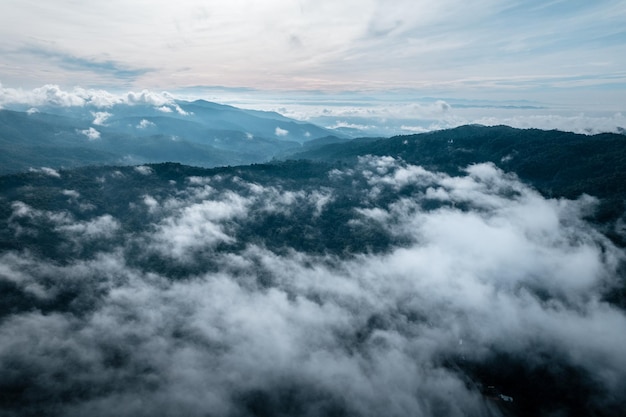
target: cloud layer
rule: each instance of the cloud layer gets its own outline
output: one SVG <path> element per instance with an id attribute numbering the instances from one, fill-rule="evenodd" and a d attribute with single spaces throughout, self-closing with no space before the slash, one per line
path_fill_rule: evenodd
<path id="1" fill-rule="evenodd" d="M 554 129 L 586 134 L 607 132 L 622 133 L 626 130 L 626 116 L 623 111 L 609 103 L 595 107 L 594 111 L 584 112 L 591 102 L 566 107 L 538 102 L 507 100 L 469 100 L 458 98 L 441 99 L 417 97 L 404 93 L 390 93 L 375 95 L 365 95 L 361 93 L 347 93 L 329 96 L 321 93 L 290 93 L 278 96 L 261 92 L 235 93 L 223 90 L 210 93 L 210 99 L 243 108 L 276 112 L 294 119 L 309 122 L 355 136 L 388 136 L 417 133 L 452 128 L 467 124 L 500 125 L 522 128 Z M 186 116 L 191 114 L 181 108 L 177 100 L 207 98 L 202 92 L 177 94 L 144 90 L 140 92 L 112 93 L 105 90 L 86 89 L 78 87 L 68 90 L 56 85 L 46 85 L 30 90 L 3 87 L 0 83 L 0 108 L 26 111 L 30 114 L 48 106 L 59 108 L 88 108 L 95 126 L 106 126 L 113 107 L 120 105 L 146 105 L 164 113 Z M 273 134 L 278 137 L 289 137 L 289 131 L 277 125 Z M 140 129 L 154 127 L 148 120 L 141 120 L 136 126 Z"/>
<path id="2" fill-rule="evenodd" d="M 83 107 L 108 108 L 120 104 L 136 105 L 141 104 L 161 107 L 175 104 L 172 96 L 165 92 L 157 93 L 146 90 L 139 92 L 131 91 L 125 94 L 115 94 L 104 90 L 86 89 L 77 86 L 70 90 L 65 90 L 57 85 L 49 84 L 30 90 L 16 88 L 4 87 L 0 84 L 0 107 L 10 105 L 46 106 L 69 107 Z M 101 124 L 111 115 L 106 112 L 94 112 L 94 124 Z"/>
<path id="3" fill-rule="evenodd" d="M 3 304 L 0 338 L 1 402 L 8 415 L 39 413 L 51 415 L 213 415 L 228 416 L 269 415 L 452 416 L 497 414 L 497 405 L 484 397 L 473 369 L 500 355 L 515 359 L 527 369 L 560 367 L 577 371 L 595 390 L 584 399 L 587 410 L 607 410 L 622 405 L 625 380 L 626 314 L 602 299 L 607 290 L 617 285 L 624 254 L 583 219 L 597 202 L 587 195 L 577 200 L 547 199 L 490 164 L 473 165 L 456 178 L 386 157 L 366 157 L 354 168 L 329 170 L 325 184 L 302 187 L 277 180 L 271 185 L 249 181 L 232 172 L 165 181 L 163 191 L 143 195 L 129 192 L 127 211 L 144 219 L 139 227 L 127 219 L 101 213 L 82 191 L 59 189 L 67 208 L 50 211 L 12 200 L 7 232 L 23 242 L 42 242 L 52 234 L 63 257 L 46 255 L 47 249 L 5 250 L 0 255 L 0 283 L 15 294 L 13 304 Z M 334 226 L 358 236 L 389 237 L 383 250 L 312 251 L 281 247 L 280 238 L 287 228 L 298 228 L 299 240 L 306 241 L 331 213 L 338 213 L 347 200 L 352 203 Z M 155 177 L 158 173 L 148 166 L 108 173 L 98 178 L 103 187 L 134 175 Z"/>
<path id="4" fill-rule="evenodd" d="M 160 88 L 207 86 L 251 87 L 264 89 L 381 90 L 411 88 L 443 91 L 540 91 L 567 89 L 584 98 L 586 88 L 608 96 L 607 86 L 623 90 L 625 78 L 622 54 L 624 9 L 622 0 L 600 0 L 590 3 L 556 1 L 540 5 L 512 0 L 503 1 L 481 0 L 470 5 L 460 0 L 430 1 L 397 1 L 392 4 L 378 0 L 336 2 L 303 0 L 297 3 L 286 3 L 275 0 L 254 4 L 241 0 L 210 4 L 197 0 L 189 0 L 175 6 L 164 0 L 153 1 L 148 8 L 142 1 L 113 1 L 105 5 L 69 5 L 63 0 L 50 1 L 46 7 L 31 1 L 6 0 L 0 20 L 0 49 L 7 58 L 0 68 L 0 77 L 4 83 L 27 86 L 38 85 L 42 80 L 63 85 L 114 86 Z M 27 35 L 22 32 L 25 24 L 33 29 Z"/>

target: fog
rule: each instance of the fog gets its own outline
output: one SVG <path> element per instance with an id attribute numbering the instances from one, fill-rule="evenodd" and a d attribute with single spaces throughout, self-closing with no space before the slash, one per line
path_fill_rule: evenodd
<path id="1" fill-rule="evenodd" d="M 586 220 L 598 201 L 592 196 L 581 196 L 578 200 L 549 199 L 491 164 L 469 165 L 460 177 L 434 172 L 388 157 L 363 157 L 356 167 L 330 170 L 325 185 L 296 189 L 280 182 L 270 185 L 222 176 L 190 177 L 167 195 L 142 194 L 128 207 L 143 214 L 147 226 L 140 231 L 126 229 L 122 221 L 109 214 L 78 219 L 67 210 L 41 210 L 16 199 L 6 226 L 16 239 L 27 235 L 36 238 L 47 227 L 59 234 L 67 259 L 53 259 L 30 249 L 0 252 L 0 283 L 13 287 L 15 302 L 0 321 L 0 386 L 3 415 L 236 416 L 261 415 L 455 416 L 499 414 L 494 402 L 486 400 L 471 369 L 500 355 L 514 358 L 530 370 L 552 363 L 577 370 L 595 388 L 586 400 L 595 410 L 623 405 L 626 388 L 626 313 L 603 300 L 606 292 L 618 284 L 624 254 Z M 350 228 L 380 228 L 395 242 L 385 249 L 339 253 L 272 248 L 272 229 L 260 239 L 247 239 L 244 232 L 254 222 L 277 213 L 292 222 L 302 221 L 301 211 L 321 217 L 349 184 L 367 184 L 356 191 L 349 218 L 343 220 Z M 75 190 L 62 191 L 87 214 L 91 203 Z M 149 259 L 161 259 L 166 268 L 146 267 Z M 147 165 L 136 170 L 146 178 L 156 174 Z M 174 269 L 192 271 L 177 277 L 168 272 Z M 225 180 L 238 185 L 225 191 Z M 116 173 L 101 180 L 115 182 Z"/>

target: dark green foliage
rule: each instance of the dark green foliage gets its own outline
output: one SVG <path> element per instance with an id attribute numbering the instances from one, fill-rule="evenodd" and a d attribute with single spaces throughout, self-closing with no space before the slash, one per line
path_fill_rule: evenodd
<path id="1" fill-rule="evenodd" d="M 234 265 L 229 265 L 228 276 L 264 292 L 277 284 L 271 269 L 252 253 L 245 253 L 251 247 L 262 248 L 277 256 L 302 252 L 322 266 L 374 253 L 382 255 L 416 243 L 359 214 L 359 209 L 386 209 L 404 198 L 417 201 L 423 190 L 416 185 L 381 188 L 375 199 L 364 198 L 372 187 L 357 160 L 360 155 L 388 155 L 455 176 L 469 164 L 490 161 L 540 190 L 545 196 L 575 198 L 584 193 L 601 198 L 600 208 L 590 219 L 615 242 L 624 246 L 624 237 L 615 226 L 623 215 L 626 196 L 626 138 L 618 135 L 584 136 L 561 132 L 468 126 L 447 131 L 385 139 L 360 139 L 344 143 L 331 137 L 311 143 L 298 159 L 259 164 L 202 168 L 171 162 L 141 166 L 96 166 L 47 172 L 29 172 L 0 176 L 0 254 L 44 260 L 49 270 L 33 272 L 44 289 L 55 288 L 47 298 L 37 297 L 9 279 L 0 279 L 0 321 L 19 313 L 38 312 L 82 318 L 94 313 L 119 278 L 98 270 L 81 273 L 80 282 L 64 275 L 64 267 L 78 260 L 86 262 L 114 252 L 131 272 L 140 270 L 146 280 L 151 272 L 172 282 L 185 283 L 205 274 L 223 272 L 220 255 L 246 255 L 254 270 L 253 283 L 246 282 Z M 485 401 L 498 401 L 486 387 L 491 385 L 516 399 L 513 406 L 494 403 L 507 415 L 619 415 L 620 410 L 609 408 L 624 402 L 614 398 L 609 405 L 589 403 L 589 398 L 603 398 L 587 371 L 571 365 L 556 352 L 544 351 L 529 359 L 494 350 L 468 360 L 446 348 L 438 364 L 466 379 L 470 389 L 482 383 Z M 210 200 L 225 201 L 230 192 L 249 201 L 245 217 L 222 222 L 232 239 L 190 250 L 178 258 L 145 245 L 155 242 L 158 227 L 175 217 L 175 208 L 164 214 L 152 212 L 145 198 L 153 198 L 165 208 L 167 202 L 184 201 L 185 207 Z M 352 415 L 356 413 L 340 392 L 329 392 L 312 381 L 291 380 L 270 385 L 271 389 L 240 389 L 233 393 L 241 415 Z M 93 398 L 118 389 L 113 382 L 97 388 L 64 383 L 66 370 L 44 378 L 54 378 L 58 391 L 46 390 L 48 382 L 29 364 L 19 363 L 22 373 L 5 375 L 0 385 L 0 407 L 20 409 L 22 403 L 38 411 L 48 405 Z M 430 312 L 398 306 L 386 315 L 375 311 L 343 336 L 347 355 L 366 359 L 377 331 L 396 332 L 398 323 L 428 325 Z M 147 157 L 160 143 L 173 160 L 183 160 L 190 155 L 203 155 L 201 146 L 191 140 L 182 146 L 163 142 L 166 137 L 146 136 L 133 145 L 123 144 L 122 133 L 110 138 L 128 150 L 145 145 Z M 120 226 L 107 236 L 75 242 L 73 235 L 59 228 L 59 224 L 73 226 L 109 216 Z M 101 348 L 103 367 L 118 370 L 129 366 L 129 354 L 120 341 L 112 341 Z M 626 268 L 618 271 L 623 280 L 602 292 L 605 301 L 623 310 L 626 306 Z M 147 367 L 119 378 L 120 385 L 151 389 L 146 377 L 153 371 Z M 266 208 L 273 190 L 279 195 L 293 194 L 292 203 Z M 447 203 L 432 200 L 421 203 L 420 210 L 437 210 Z M 528 295 L 548 303 L 550 295 L 528 288 Z M 327 191 L 334 197 L 318 207 L 315 195 Z M 320 305 L 323 300 L 311 292 L 306 300 Z M 255 200 L 255 185 L 263 189 L 263 198 Z M 331 178 L 333 170 L 354 173 Z M 192 193 L 206 188 L 208 197 Z M 68 369 L 80 367 L 80 363 L 67 363 Z M 23 206 L 30 214 L 16 215 Z M 47 116 L 46 123 L 62 123 Z M 200 107 L 212 107 L 207 103 L 195 103 Z"/>
<path id="2" fill-rule="evenodd" d="M 546 196 L 576 198 L 584 193 L 600 198 L 602 203 L 595 217 L 601 222 L 613 221 L 624 213 L 626 197 L 626 137 L 618 134 L 603 134 L 590 136 L 558 131 L 546 131 L 535 129 L 522 130 L 503 126 L 490 127 L 478 126 L 464 126 L 454 129 L 415 135 L 393 137 L 388 139 L 356 139 L 344 144 L 330 144 L 297 154 L 294 157 L 324 161 L 354 161 L 359 156 L 370 154 L 379 156 L 388 155 L 399 157 L 409 163 L 452 174 L 457 174 L 470 163 L 492 162 L 507 172 L 514 172 L 523 180 L 530 183 Z"/>
<path id="3" fill-rule="evenodd" d="M 597 387 L 584 369 L 579 369 L 571 365 L 553 353 L 547 352 L 535 358 L 517 357 L 495 351 L 489 358 L 478 363 L 464 361 L 454 365 L 454 367 L 470 375 L 475 381 L 482 381 L 481 390 L 487 397 L 517 415 L 525 416 L 564 415 L 575 417 L 585 417 L 590 415 L 605 416 L 618 415 L 618 410 L 607 409 L 604 405 L 591 403 L 587 400 L 597 394 Z M 499 393 L 514 398 L 514 403 L 508 405 L 499 398 Z"/>

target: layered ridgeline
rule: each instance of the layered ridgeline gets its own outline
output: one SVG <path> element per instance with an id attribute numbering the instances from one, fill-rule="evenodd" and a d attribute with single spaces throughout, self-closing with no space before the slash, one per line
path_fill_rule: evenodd
<path id="1" fill-rule="evenodd" d="M 56 105 L 50 104 L 34 107 L 28 105 L 12 104 L 0 112 L 0 173 L 12 173 L 43 166 L 56 169 L 98 164 L 135 164 L 173 161 L 207 167 L 245 164 L 270 160 L 273 156 L 289 150 L 299 148 L 302 142 L 327 136 L 332 132 L 312 124 L 292 120 L 277 113 L 241 109 L 200 100 L 191 102 L 174 100 L 153 103 L 146 99 L 132 103 L 127 102 L 105 105 Z"/>
<path id="2" fill-rule="evenodd" d="M 374 416 L 525 416 L 529 415 L 620 416 L 626 407 L 626 289 L 624 209 L 626 174 L 626 138 L 619 135 L 583 136 L 558 132 L 470 126 L 447 131 L 385 139 L 361 139 L 335 145 L 330 137 L 304 144 L 295 160 L 209 169 L 173 163 L 57 170 L 47 167 L 0 178 L 0 409 L 5 415 Z"/>

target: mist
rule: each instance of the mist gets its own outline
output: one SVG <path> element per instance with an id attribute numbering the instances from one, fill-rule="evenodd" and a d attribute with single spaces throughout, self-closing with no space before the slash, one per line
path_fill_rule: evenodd
<path id="1" fill-rule="evenodd" d="M 150 166 L 107 171 L 97 179 L 104 186 L 134 175 L 161 185 L 158 190 L 117 197 L 132 215 L 143 219 L 141 224 L 100 212 L 85 193 L 60 187 L 68 172 L 45 179 L 56 183 L 64 205 L 50 211 L 7 196 L 6 233 L 24 246 L 0 252 L 0 285 L 13 296 L 1 306 L 0 333 L 1 415 L 238 416 L 285 415 L 323 416 L 466 416 L 499 415 L 501 408 L 484 394 L 484 385 L 506 380 L 507 366 L 518 366 L 530 375 L 540 368 L 552 376 L 574 375 L 569 388 L 584 393 L 577 404 L 583 411 L 609 414 L 623 407 L 626 388 L 626 313 L 606 300 L 606 294 L 621 283 L 625 255 L 588 220 L 599 200 L 586 194 L 575 200 L 548 198 L 491 163 L 470 165 L 457 177 L 408 164 L 396 158 L 367 156 L 352 167 L 327 168 L 320 182 L 299 183 L 287 180 L 255 181 L 234 169 L 166 181 Z M 347 242 L 339 252 L 317 234 L 326 216 L 344 213 L 337 227 Z M 572 412 L 564 405 L 548 400 L 543 413 Z M 57 240 L 55 250 L 36 244 L 51 236 Z M 499 386 L 503 393 L 516 398 L 515 386 Z M 298 236 L 300 246 L 287 244 L 289 236 Z"/>

